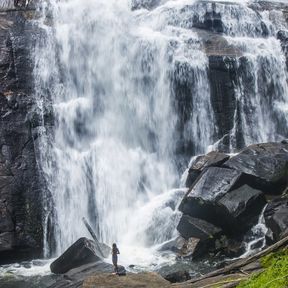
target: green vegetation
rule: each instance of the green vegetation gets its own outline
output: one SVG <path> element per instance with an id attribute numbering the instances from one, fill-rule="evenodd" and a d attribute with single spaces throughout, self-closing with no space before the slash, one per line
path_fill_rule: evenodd
<path id="1" fill-rule="evenodd" d="M 250 278 L 240 283 L 236 288 L 288 288 L 288 248 L 283 249 L 283 250 L 270 254 L 266 256 L 261 259 L 261 264 L 265 270 L 259 274 L 254 275 Z"/>

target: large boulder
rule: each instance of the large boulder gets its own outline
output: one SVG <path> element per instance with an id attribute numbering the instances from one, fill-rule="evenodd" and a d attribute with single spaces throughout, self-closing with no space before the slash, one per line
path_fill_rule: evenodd
<path id="1" fill-rule="evenodd" d="M 262 210 L 266 203 L 263 192 L 259 190 L 254 189 L 247 185 L 244 185 L 239 188 L 229 192 L 220 199 L 218 200 L 216 205 L 219 207 L 219 211 L 218 215 L 222 218 L 223 223 L 222 227 L 226 230 L 233 234 L 237 234 L 242 231 L 246 231 L 247 230 L 258 221 L 259 216 Z M 235 231 L 235 227 L 236 227 L 240 227 Z"/>
<path id="2" fill-rule="evenodd" d="M 228 160 L 224 165 L 224 166 L 238 171 L 254 177 L 250 185 L 256 188 L 260 188 L 264 191 L 270 194 L 274 194 L 281 193 L 288 184 L 288 144 L 282 143 L 265 143 L 261 144 L 251 145 L 244 149 L 238 154 Z"/>
<path id="3" fill-rule="evenodd" d="M 257 220 L 261 210 L 266 203 L 262 191 L 254 189 L 244 183 L 251 181 L 250 177 L 236 170 L 216 167 L 210 167 L 204 172 L 200 178 L 192 188 L 186 195 L 179 206 L 179 210 L 185 214 L 208 221 L 209 222 L 222 228 L 227 233 L 233 235 L 239 234 L 253 226 Z"/>
<path id="4" fill-rule="evenodd" d="M 212 201 L 216 199 L 220 198 L 233 188 L 243 177 L 242 173 L 232 169 L 221 168 L 217 167 L 210 167 L 203 172 L 201 176 L 193 187 L 189 191 L 184 198 L 179 207 L 179 210 L 185 214 L 198 213 L 193 205 L 194 199 L 198 199 L 202 201 Z"/>
<path id="5" fill-rule="evenodd" d="M 195 160 L 193 162 L 189 169 L 188 174 L 186 181 L 186 187 L 190 187 L 195 181 L 204 169 L 213 166 L 220 166 L 229 159 L 229 155 L 220 152 L 214 151 L 212 151 L 205 155 L 203 155 L 197 156 Z"/>
<path id="6" fill-rule="evenodd" d="M 98 251 L 94 241 L 88 239 L 84 237 L 79 239 L 64 252 L 61 256 L 51 263 L 50 268 L 52 273 L 59 274 L 63 274 L 74 268 L 76 268 L 89 263 L 99 261 L 102 259 L 102 255 L 100 251 Z"/>
<path id="7" fill-rule="evenodd" d="M 274 243 L 278 241 L 283 238 L 283 237 L 288 235 L 288 200 L 287 198 L 285 199 L 277 199 L 268 203 L 268 204 L 264 211 L 264 215 L 265 223 L 268 229 L 268 231 L 266 237 L 267 243 L 270 244 Z"/>

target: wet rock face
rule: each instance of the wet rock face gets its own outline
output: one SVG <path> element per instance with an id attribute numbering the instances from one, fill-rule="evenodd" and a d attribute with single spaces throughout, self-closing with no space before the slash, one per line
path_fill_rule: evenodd
<path id="1" fill-rule="evenodd" d="M 229 159 L 229 156 L 223 153 L 213 151 L 205 155 L 202 155 L 198 156 L 189 168 L 188 174 L 186 182 L 186 187 L 190 187 L 196 180 L 203 170 L 209 167 L 215 167 L 220 166 Z"/>
<path id="2" fill-rule="evenodd" d="M 277 39 L 280 40 L 282 49 L 286 57 L 286 64 L 288 69 L 288 31 L 285 31 L 281 30 L 279 31 L 278 31 L 277 35 Z M 288 16 L 288 11 L 287 14 Z"/>
<path id="3" fill-rule="evenodd" d="M 258 144 L 249 146 L 241 151 L 239 154 L 229 159 L 229 160 L 223 165 L 227 167 L 255 177 L 254 185 L 259 186 L 265 191 L 270 194 L 274 194 L 281 193 L 288 183 L 288 145 L 283 143 L 265 143 L 263 144 Z"/>
<path id="4" fill-rule="evenodd" d="M 285 199 L 278 199 L 273 201 L 269 203 L 265 209 L 264 214 L 265 223 L 268 229 L 268 232 L 266 238 L 268 244 L 271 244 L 276 242 L 288 235 L 288 200 L 287 198 Z"/>
<path id="5" fill-rule="evenodd" d="M 191 167 L 200 169 L 204 168 L 188 191 L 180 204 L 179 209 L 183 214 L 177 229 L 183 238 L 187 240 L 194 238 L 203 241 L 214 238 L 205 246 L 215 251 L 222 251 L 226 256 L 237 255 L 243 251 L 242 239 L 244 234 L 256 224 L 266 203 L 266 197 L 278 198 L 269 203 L 265 209 L 264 217 L 268 230 L 267 243 L 273 243 L 284 237 L 288 232 L 288 226 L 287 192 L 288 188 L 287 163 L 288 151 L 287 140 L 277 143 L 266 143 L 251 145 L 241 151 L 227 160 L 221 161 L 223 155 L 214 152 L 212 159 L 220 159 L 219 167 L 205 167 L 211 159 L 211 151 L 208 155 L 197 157 Z M 222 230 L 218 233 L 213 233 L 212 227 L 218 227 Z M 202 257 L 206 253 L 198 249 Z M 210 234 L 214 237 L 203 237 Z"/>
<path id="6" fill-rule="evenodd" d="M 36 127 L 39 123 L 35 122 L 35 100 L 33 96 L 33 63 L 30 58 L 30 52 L 33 46 L 36 31 L 27 19 L 28 15 L 24 11 L 1 12 L 0 40 L 0 163 L 0 263 L 33 257 L 38 257 L 42 252 L 43 231 L 42 226 L 42 189 L 44 185 L 37 166 L 35 145 L 37 138 Z"/>

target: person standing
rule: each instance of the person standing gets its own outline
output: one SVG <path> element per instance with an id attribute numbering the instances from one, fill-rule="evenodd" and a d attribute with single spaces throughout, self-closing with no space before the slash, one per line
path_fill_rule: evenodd
<path id="1" fill-rule="evenodd" d="M 116 243 L 113 243 L 112 248 L 112 262 L 114 266 L 114 271 L 117 275 L 118 273 L 118 254 L 120 254 L 118 247 L 117 247 Z"/>

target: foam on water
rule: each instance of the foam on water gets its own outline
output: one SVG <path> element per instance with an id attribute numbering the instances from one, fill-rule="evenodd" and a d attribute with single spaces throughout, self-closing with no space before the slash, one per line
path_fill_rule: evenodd
<path id="1" fill-rule="evenodd" d="M 52 259 L 48 261 L 44 260 L 34 260 L 31 262 L 21 263 L 17 263 L 9 265 L 0 266 L 0 280 L 1 278 L 2 277 L 7 277 L 9 274 L 17 277 L 18 276 L 30 277 L 37 276 L 43 276 L 51 274 L 50 267 L 50 265 L 53 260 Z"/>

